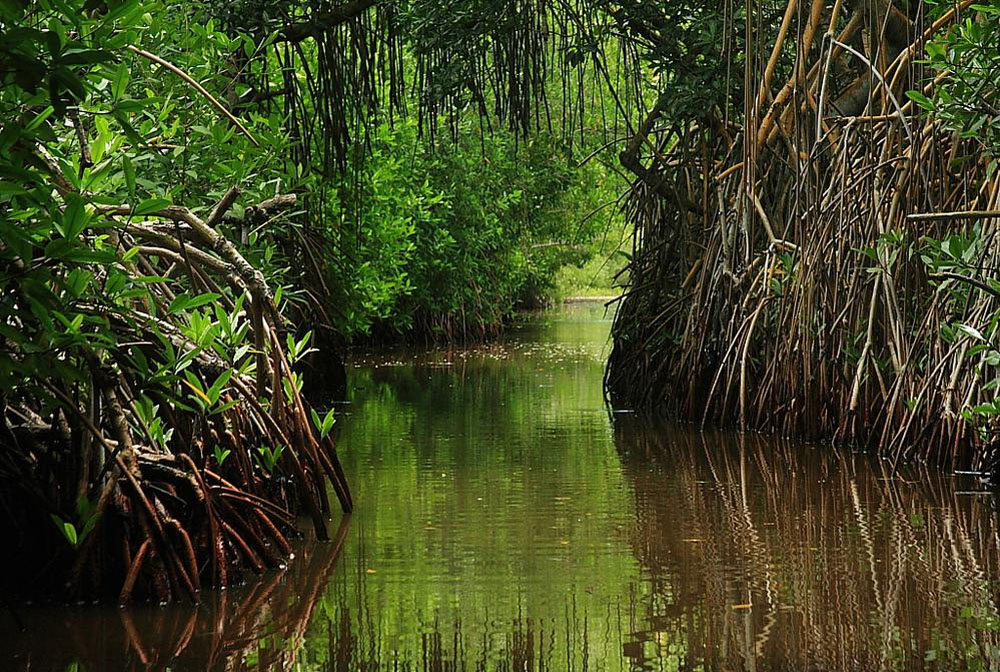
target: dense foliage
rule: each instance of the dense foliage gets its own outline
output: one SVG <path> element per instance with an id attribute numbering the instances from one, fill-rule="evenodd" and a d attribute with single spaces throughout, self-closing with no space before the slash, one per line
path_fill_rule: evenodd
<path id="1" fill-rule="evenodd" d="M 628 261 L 628 291 L 616 325 L 609 385 L 628 404 L 672 403 L 693 417 L 879 446 L 899 457 L 915 454 L 986 468 L 993 448 L 980 448 L 996 415 L 998 297 L 992 224 L 1000 207 L 996 5 L 804 1 L 762 5 L 698 0 L 545 3 L 531 0 L 296 1 L 8 0 L 0 4 L 0 400 L 4 523 L 24 540 L 27 566 L 48 555 L 79 589 L 107 590 L 106 577 L 163 597 L 196 592 L 201 578 L 226 584 L 229 569 L 277 563 L 300 508 L 324 534 L 330 481 L 345 511 L 352 504 L 330 437 L 332 421 L 302 399 L 310 371 L 334 369 L 331 353 L 347 343 L 370 339 L 457 339 L 495 334 L 517 307 L 545 301 L 567 263 L 607 277 L 605 256 Z M 623 225 L 611 225 L 624 181 L 632 181 L 624 207 L 635 232 L 631 254 L 613 253 Z M 211 496 L 238 498 L 216 507 Z"/>
<path id="2" fill-rule="evenodd" d="M 496 123 L 512 113 L 496 98 L 492 110 L 440 106 L 415 39 L 426 33 L 410 13 L 401 21 L 392 7 L 363 2 L 331 7 L 247 5 L 235 12 L 206 3 L 151 0 L 16 0 L 0 4 L 0 314 L 0 412 L 3 418 L 0 525 L 25 552 L 7 561 L 6 579 L 32 585 L 42 565 L 54 584 L 68 581 L 76 595 L 117 591 L 124 602 L 135 592 L 165 598 L 197 594 L 201 583 L 230 584 L 241 569 L 259 571 L 286 556 L 297 510 L 309 515 L 320 537 L 330 512 L 328 483 L 346 512 L 352 504 L 330 435 L 333 415 L 312 409 L 303 398 L 307 370 L 332 369 L 330 347 L 363 338 L 458 338 L 494 334 L 517 306 L 543 301 L 561 264 L 586 261 L 608 221 L 606 167 L 597 160 L 578 167 L 579 155 L 558 128 Z M 355 40 L 346 52 L 340 42 L 365 34 L 394 51 L 391 57 L 373 56 Z M 403 75 L 423 83 L 416 94 L 392 78 Z M 391 62 L 386 75 L 360 71 Z M 517 23 L 509 48 L 528 33 Z M 591 129 L 573 129 L 592 145 Z M 479 101 L 501 89 L 484 87 Z"/>
<path id="3" fill-rule="evenodd" d="M 295 510 L 311 515 L 318 536 L 325 536 L 330 482 L 345 511 L 352 505 L 329 433 L 332 420 L 309 408 L 300 396 L 301 378 L 292 367 L 308 348 L 309 337 L 293 339 L 282 316 L 281 276 L 264 223 L 294 220 L 297 198 L 286 191 L 282 162 L 273 150 L 284 141 L 279 119 L 250 114 L 241 123 L 194 79 L 235 46 L 211 25 L 187 25 L 166 6 L 129 0 L 122 2 L 47 2 L 2 4 L 4 78 L 0 90 L 3 124 L 0 311 L 3 438 L 0 528 L 22 552 L 5 558 L 4 581 L 35 592 L 68 587 L 74 595 L 116 593 L 126 602 L 134 592 L 161 598 L 196 596 L 202 583 L 230 585 L 242 570 L 278 565 L 290 552 L 286 536 L 296 530 Z M 145 49 L 175 56 L 165 44 L 182 29 L 192 32 L 184 70 Z M 243 234 L 250 244 L 242 250 L 232 243 Z"/>
<path id="4" fill-rule="evenodd" d="M 497 131 L 484 146 L 474 133 L 463 134 L 459 143 L 432 146 L 418 138 L 413 121 L 392 129 L 383 126 L 374 137 L 370 154 L 359 174 L 349 178 L 334 235 L 347 262 L 337 269 L 346 295 L 333 304 L 345 306 L 348 333 L 384 336 L 415 334 L 448 339 L 491 334 L 520 306 L 537 304 L 550 292 L 555 270 L 565 263 L 585 260 L 589 243 L 607 220 L 598 217 L 582 222 L 586 208 L 596 208 L 604 192 L 602 185 L 584 183 L 563 152 L 544 136 L 521 142 L 504 131 Z"/>

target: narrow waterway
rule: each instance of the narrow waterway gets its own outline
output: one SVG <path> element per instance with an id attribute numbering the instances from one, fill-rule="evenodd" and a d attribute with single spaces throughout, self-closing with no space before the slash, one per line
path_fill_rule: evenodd
<path id="1" fill-rule="evenodd" d="M 203 605 L 128 608 L 14 606 L 0 612 L 0 670 L 232 670 L 497 671 L 990 669 L 1000 663 L 998 523 L 992 499 L 970 481 L 913 467 L 894 472 L 883 462 L 781 440 L 696 430 L 607 411 L 600 388 L 610 324 L 599 303 L 567 306 L 527 318 L 498 343 L 465 349 L 393 352 L 355 358 L 349 373 L 350 391 L 337 425 L 340 450 L 356 496 L 357 511 L 329 544 L 306 543 L 288 569 L 236 590 L 206 595 Z"/>

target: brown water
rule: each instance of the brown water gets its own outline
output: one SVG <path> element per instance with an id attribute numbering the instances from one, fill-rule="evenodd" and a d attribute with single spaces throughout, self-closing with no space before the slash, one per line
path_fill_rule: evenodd
<path id="1" fill-rule="evenodd" d="M 203 604 L 129 609 L 43 606 L 0 609 L 0 670 L 330 670 L 495 671 L 992 669 L 1000 664 L 998 524 L 992 498 L 957 477 L 912 468 L 894 476 L 881 462 L 780 440 L 696 430 L 606 411 L 600 390 L 609 325 L 598 306 L 583 304 L 531 317 L 502 342 L 481 348 L 359 357 L 351 371 L 351 399 L 338 423 L 340 450 L 356 495 L 357 511 L 330 544 L 305 544 L 288 570 L 227 593 L 206 594 Z"/>

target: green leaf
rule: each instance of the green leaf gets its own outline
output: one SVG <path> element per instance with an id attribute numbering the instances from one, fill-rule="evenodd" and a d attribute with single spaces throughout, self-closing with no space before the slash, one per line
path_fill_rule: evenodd
<path id="1" fill-rule="evenodd" d="M 190 295 L 185 292 L 177 295 L 169 305 L 167 311 L 170 314 L 178 313 L 185 310 L 191 300 Z"/>
<path id="2" fill-rule="evenodd" d="M 127 155 L 123 155 L 123 171 L 130 202 L 134 202 L 136 193 L 136 180 L 134 167 L 132 161 Z"/>
<path id="3" fill-rule="evenodd" d="M 966 324 L 960 324 L 957 328 L 964 333 L 977 340 L 981 341 L 985 341 L 983 334 L 976 328 Z"/>
<path id="4" fill-rule="evenodd" d="M 132 214 L 136 216 L 142 216 L 155 213 L 171 205 L 171 201 L 167 199 L 154 197 L 144 200 L 135 207 Z"/>
<path id="5" fill-rule="evenodd" d="M 933 102 L 929 98 L 918 91 L 914 90 L 907 90 L 906 95 L 920 107 L 929 111 L 933 111 L 935 107 Z"/>
<path id="6" fill-rule="evenodd" d="M 238 403 L 239 399 L 232 399 L 224 404 L 214 407 L 211 414 L 216 415 L 224 412 L 234 407 Z"/>
<path id="7" fill-rule="evenodd" d="M 129 80 L 129 69 L 125 63 L 120 63 L 112 88 L 112 95 L 115 102 L 120 101 L 123 97 L 126 91 Z"/>
<path id="8" fill-rule="evenodd" d="M 74 548 L 78 545 L 79 540 L 76 528 L 72 523 L 64 520 L 59 516 L 55 514 L 51 514 L 51 518 L 65 538 Z"/>
<path id="9" fill-rule="evenodd" d="M 230 454 L 232 450 L 228 449 L 222 450 L 220 446 L 215 446 L 214 451 L 215 458 L 217 463 L 222 466 L 226 459 Z"/>
<path id="10" fill-rule="evenodd" d="M 311 416 L 313 423 L 320 435 L 321 440 L 328 435 L 335 423 L 336 418 L 334 409 L 330 409 L 327 413 L 325 417 L 321 419 L 319 415 L 315 409 L 310 409 Z"/>
<path id="11" fill-rule="evenodd" d="M 24 130 L 27 134 L 33 131 L 37 128 L 53 114 L 54 110 L 53 106 L 50 105 L 36 115 L 33 120 L 26 125 Z"/>
<path id="12" fill-rule="evenodd" d="M 63 524 L 63 530 L 66 537 L 72 546 L 73 544 L 74 548 L 78 543 L 78 538 L 76 529 L 74 525 L 68 521 Z"/>
<path id="13" fill-rule="evenodd" d="M 208 397 L 213 405 L 217 402 L 223 388 L 227 383 L 233 374 L 233 369 L 228 369 L 218 376 L 218 377 L 206 393 Z"/>
<path id="14" fill-rule="evenodd" d="M 143 139 L 129 122 L 123 111 L 119 109 L 115 109 L 112 114 L 121 127 L 129 141 L 138 146 L 144 144 L 144 140 Z"/>
<path id="15" fill-rule="evenodd" d="M 185 307 L 188 311 L 215 301 L 221 297 L 221 295 L 217 293 L 204 293 L 189 299 Z"/>
<path id="16" fill-rule="evenodd" d="M 84 201 L 78 194 L 71 194 L 67 196 L 68 204 L 63 214 L 63 220 L 61 230 L 62 235 L 68 240 L 75 240 L 84 229 L 90 218 L 86 210 Z"/>
<path id="17" fill-rule="evenodd" d="M 82 65 L 102 63 L 111 60 L 112 54 L 110 51 L 99 49 L 67 49 L 59 60 L 63 65 Z"/>

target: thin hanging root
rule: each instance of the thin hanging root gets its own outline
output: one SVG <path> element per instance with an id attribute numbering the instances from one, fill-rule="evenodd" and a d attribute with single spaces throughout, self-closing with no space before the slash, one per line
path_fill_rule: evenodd
<path id="1" fill-rule="evenodd" d="M 180 545 L 184 555 L 184 561 L 186 561 L 186 567 L 182 562 L 178 557 L 179 567 L 184 569 L 187 575 L 193 593 L 196 594 L 200 591 L 200 574 L 194 549 L 188 534 L 177 520 L 171 519 L 166 522 L 180 540 Z"/>
<path id="2" fill-rule="evenodd" d="M 294 527 L 294 520 L 287 511 L 279 508 L 267 501 L 261 498 L 239 490 L 219 477 L 215 476 L 224 485 L 216 487 L 213 487 L 212 491 L 221 497 L 246 503 L 248 505 L 277 518 L 281 523 L 287 527 Z"/>
<path id="3" fill-rule="evenodd" d="M 261 523 L 270 533 L 270 537 L 279 547 L 282 554 L 286 557 L 290 557 L 293 552 L 291 547 L 286 538 L 265 513 L 260 509 L 255 507 L 251 509 Z"/>
<path id="4" fill-rule="evenodd" d="M 188 455 L 182 455 L 181 459 L 187 464 L 198 483 L 204 498 L 204 507 L 205 515 L 208 521 L 208 552 L 212 569 L 212 578 L 222 586 L 228 585 L 228 571 L 223 542 L 220 531 L 218 517 L 215 511 L 212 499 L 212 494 L 205 482 L 202 473 Z M 204 473 L 209 473 L 206 469 Z"/>
<path id="5" fill-rule="evenodd" d="M 241 537 L 254 552 L 264 565 L 270 567 L 277 567 L 280 563 L 279 558 L 275 555 L 255 529 L 232 507 L 224 503 L 223 507 L 227 514 L 226 519 L 239 533 Z"/>

